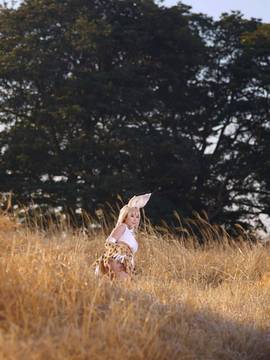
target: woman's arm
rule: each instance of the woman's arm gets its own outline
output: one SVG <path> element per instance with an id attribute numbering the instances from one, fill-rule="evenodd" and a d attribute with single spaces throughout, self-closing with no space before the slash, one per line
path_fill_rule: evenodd
<path id="1" fill-rule="evenodd" d="M 125 230 L 126 226 L 125 224 L 121 224 L 115 228 L 107 239 L 107 241 L 114 243 L 115 243 L 120 239 L 123 234 Z"/>

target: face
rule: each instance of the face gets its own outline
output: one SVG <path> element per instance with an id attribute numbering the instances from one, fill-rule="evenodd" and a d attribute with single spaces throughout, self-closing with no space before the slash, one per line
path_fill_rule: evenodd
<path id="1" fill-rule="evenodd" d="M 133 229 L 138 227 L 140 220 L 140 213 L 138 209 L 136 208 L 132 208 L 134 209 L 130 210 L 124 222 L 125 222 L 130 229 Z"/>

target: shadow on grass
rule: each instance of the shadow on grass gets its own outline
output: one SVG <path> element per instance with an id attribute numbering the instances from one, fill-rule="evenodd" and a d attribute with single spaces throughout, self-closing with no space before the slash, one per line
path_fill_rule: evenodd
<path id="1" fill-rule="evenodd" d="M 132 337 L 132 341 L 127 341 L 129 351 L 125 358 L 165 359 L 183 359 L 206 360 L 226 359 L 235 360 L 270 360 L 270 335 L 263 329 L 258 329 L 254 323 L 241 323 L 236 320 L 226 318 L 226 313 L 221 315 L 206 308 L 198 307 L 186 302 L 180 302 L 176 304 L 162 304 L 153 295 L 117 284 L 106 282 L 99 285 L 102 289 L 102 295 L 95 304 L 96 322 L 109 322 L 111 331 L 113 321 L 117 318 L 115 312 L 118 312 L 118 320 L 113 327 L 123 340 L 121 346 L 125 347 L 126 338 Z M 110 336 L 105 330 L 103 337 L 107 351 L 110 346 Z M 112 346 L 111 353 L 115 352 Z"/>

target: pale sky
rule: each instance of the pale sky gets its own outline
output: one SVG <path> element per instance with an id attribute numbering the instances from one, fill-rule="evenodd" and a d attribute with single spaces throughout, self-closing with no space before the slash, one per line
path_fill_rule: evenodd
<path id="1" fill-rule="evenodd" d="M 208 15 L 218 19 L 222 12 L 229 12 L 232 10 L 240 10 L 247 19 L 252 17 L 259 18 L 263 20 L 263 22 L 270 22 L 270 0 L 185 0 L 181 2 L 185 3 L 184 4 L 192 6 L 192 10 L 195 12 L 201 12 Z M 165 0 L 163 5 L 168 6 L 176 5 L 178 2 L 178 0 Z"/>
<path id="2" fill-rule="evenodd" d="M 263 20 L 263 22 L 270 22 L 270 0 L 182 0 L 184 4 L 192 6 L 193 12 L 201 12 L 208 15 L 218 19 L 222 12 L 231 12 L 231 10 L 240 10 L 247 19 L 252 17 L 259 18 Z M 164 0 L 163 5 L 168 6 L 172 6 L 177 4 L 179 0 Z M 15 0 L 15 4 L 19 4 L 22 0 Z M 6 0 L 6 2 L 10 4 L 13 0 Z M 0 4 L 3 4 L 4 0 L 0 0 Z"/>

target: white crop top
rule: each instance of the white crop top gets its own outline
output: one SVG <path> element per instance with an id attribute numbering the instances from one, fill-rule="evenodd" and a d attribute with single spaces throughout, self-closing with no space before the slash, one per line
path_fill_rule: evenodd
<path id="1" fill-rule="evenodd" d="M 133 231 L 128 228 L 126 224 L 125 226 L 125 230 L 123 234 L 118 240 L 117 242 L 123 242 L 127 244 L 129 246 L 133 253 L 135 253 L 138 249 L 138 243 L 135 238 L 133 234 Z M 110 235 L 107 239 L 108 243 L 109 242 L 115 243 L 117 241 L 111 236 Z"/>

